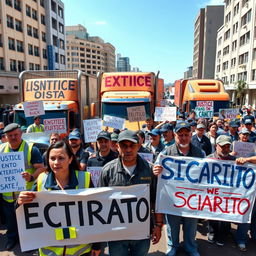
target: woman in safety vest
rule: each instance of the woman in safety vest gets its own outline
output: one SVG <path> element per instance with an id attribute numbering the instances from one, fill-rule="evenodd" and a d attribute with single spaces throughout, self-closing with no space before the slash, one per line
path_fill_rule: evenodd
<path id="1" fill-rule="evenodd" d="M 76 157 L 74 156 L 70 147 L 65 141 L 60 141 L 56 143 L 51 145 L 47 151 L 46 157 L 47 165 L 47 172 L 41 173 L 33 187 L 33 191 L 24 191 L 20 193 L 18 200 L 18 205 L 32 202 L 36 196 L 36 192 L 32 192 L 35 191 L 59 190 L 72 189 L 77 189 L 93 187 L 93 184 L 90 177 L 90 173 L 88 172 L 79 171 L 79 166 L 76 160 Z M 95 244 L 96 245 L 88 244 L 73 245 L 71 246 L 51 246 L 38 249 L 40 256 L 44 256 L 48 255 L 59 256 L 71 255 L 78 256 L 98 256 L 100 253 L 99 243 Z"/>

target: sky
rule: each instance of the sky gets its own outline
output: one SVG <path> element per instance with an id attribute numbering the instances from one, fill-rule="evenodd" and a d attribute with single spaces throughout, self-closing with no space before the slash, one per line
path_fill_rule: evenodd
<path id="1" fill-rule="evenodd" d="M 106 42 L 111 43 L 116 49 L 116 54 L 119 53 L 124 57 L 129 57 L 130 61 L 131 67 L 138 67 L 141 71 L 148 72 L 160 72 L 160 76 L 166 84 L 182 78 L 187 68 L 193 64 L 193 45 L 194 23 L 200 9 L 208 5 L 216 5 L 223 4 L 223 0 L 127 0 L 63 0 L 65 7 L 65 25 L 68 26 L 80 24 L 86 28 L 90 36 L 99 36 Z"/>

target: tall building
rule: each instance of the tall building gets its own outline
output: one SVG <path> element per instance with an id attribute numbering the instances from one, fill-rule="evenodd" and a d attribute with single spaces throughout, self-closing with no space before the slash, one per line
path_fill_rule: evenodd
<path id="1" fill-rule="evenodd" d="M 120 72 L 129 72 L 131 71 L 131 67 L 129 57 L 121 57 L 121 54 L 118 54 L 117 57 L 117 71 Z"/>
<path id="2" fill-rule="evenodd" d="M 193 66 L 189 66 L 191 67 L 188 67 L 188 70 L 184 72 L 184 79 L 191 79 L 193 75 Z"/>
<path id="3" fill-rule="evenodd" d="M 193 71 L 193 78 L 197 78 L 199 79 L 203 78 L 208 79 L 214 78 L 215 62 L 216 45 L 216 41 L 217 31 L 223 23 L 224 13 L 224 5 L 218 6 L 206 6 L 205 8 L 201 8 L 197 17 L 196 18 L 194 28 L 194 36 Z"/>
<path id="4" fill-rule="evenodd" d="M 66 46 L 67 54 L 67 69 L 80 69 L 88 74 L 96 75 L 98 71 L 99 72 L 115 72 L 115 48 L 111 43 L 106 43 L 99 37 L 90 37 L 85 27 L 81 25 L 75 26 L 66 26 L 66 40 L 67 48 Z"/>
<path id="5" fill-rule="evenodd" d="M 25 1 L 17 0 L 0 1 L 0 103 L 16 103 L 18 99 L 18 77 L 20 71 L 27 70 L 65 69 L 65 42 L 64 19 L 64 4 L 59 0 L 29 0 Z"/>
<path id="6" fill-rule="evenodd" d="M 225 0 L 225 17 L 224 24 L 218 31 L 217 39 L 216 60 L 215 77 L 223 80 L 227 91 L 228 91 L 231 96 L 231 102 L 238 103 L 236 97 L 236 83 L 239 81 L 245 81 L 249 90 L 245 90 L 246 94 L 246 104 L 251 104 L 254 108 L 256 105 L 256 37 L 255 31 L 256 21 L 256 1 L 250 0 Z"/>

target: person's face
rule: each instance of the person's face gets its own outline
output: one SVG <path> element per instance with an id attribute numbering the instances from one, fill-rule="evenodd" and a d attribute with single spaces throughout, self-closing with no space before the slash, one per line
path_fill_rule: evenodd
<path id="1" fill-rule="evenodd" d="M 218 127 L 221 127 L 222 125 L 222 121 L 221 120 L 217 120 L 216 124 L 217 124 Z"/>
<path id="2" fill-rule="evenodd" d="M 174 133 L 175 137 L 175 141 L 178 146 L 183 147 L 188 147 L 189 143 L 190 143 L 191 139 L 192 136 L 191 131 L 187 130 L 189 129 L 184 128 L 182 129 L 181 129 L 176 133 Z"/>
<path id="3" fill-rule="evenodd" d="M 198 128 L 200 129 L 196 129 L 196 130 L 198 137 L 202 137 L 204 135 L 205 129 L 203 128 Z"/>
<path id="4" fill-rule="evenodd" d="M 189 127 L 191 127 L 191 132 L 194 132 L 196 130 L 196 126 L 194 125 Z"/>
<path id="5" fill-rule="evenodd" d="M 250 132 L 252 128 L 252 124 L 248 123 L 250 124 L 245 124 L 245 126 Z"/>
<path id="6" fill-rule="evenodd" d="M 225 123 L 223 128 L 224 128 L 225 131 L 228 131 L 229 130 L 229 126 L 228 123 Z"/>
<path id="7" fill-rule="evenodd" d="M 216 151 L 218 156 L 223 157 L 227 157 L 229 155 L 230 151 L 230 144 L 226 144 L 222 146 L 221 146 L 218 144 L 216 144 Z"/>
<path id="8" fill-rule="evenodd" d="M 163 132 L 163 134 L 164 140 L 168 142 L 172 140 L 173 138 L 173 131 L 169 130 L 170 131 Z"/>
<path id="9" fill-rule="evenodd" d="M 52 149 L 49 154 L 49 165 L 54 174 L 59 174 L 57 175 L 63 174 L 69 172 L 69 165 L 71 164 L 72 160 L 72 158 L 70 158 L 64 148 L 64 147 L 62 148 Z"/>
<path id="10" fill-rule="evenodd" d="M 231 134 L 235 134 L 237 132 L 238 128 L 236 127 L 229 127 L 230 132 Z"/>
<path id="11" fill-rule="evenodd" d="M 111 141 L 111 150 L 115 152 L 117 151 L 117 141 Z"/>
<path id="12" fill-rule="evenodd" d="M 34 123 L 37 125 L 41 124 L 40 123 L 40 118 L 38 118 L 34 120 Z"/>
<path id="13" fill-rule="evenodd" d="M 53 144 L 57 142 L 58 140 L 59 142 L 59 136 L 57 135 L 52 135 L 50 138 L 50 144 Z"/>
<path id="14" fill-rule="evenodd" d="M 71 147 L 72 148 L 79 148 L 81 144 L 81 139 L 69 139 L 69 144 Z"/>
<path id="15" fill-rule="evenodd" d="M 160 140 L 160 135 L 155 135 L 151 134 L 150 137 L 150 141 L 153 146 L 157 146 L 159 144 Z"/>
<path id="16" fill-rule="evenodd" d="M 244 133 L 246 134 L 240 133 L 239 136 L 240 141 L 244 142 L 248 142 L 249 137 L 249 133 Z"/>
<path id="17" fill-rule="evenodd" d="M 137 153 L 139 148 L 139 144 L 138 143 L 134 143 L 130 141 L 126 141 L 126 140 L 118 143 L 118 151 L 120 156 L 123 160 L 123 161 L 127 163 L 131 163 L 135 161 L 136 161 L 137 157 Z"/>
<path id="18" fill-rule="evenodd" d="M 210 132 L 212 133 L 216 133 L 217 129 L 217 125 L 212 125 L 210 128 Z"/>
<path id="19" fill-rule="evenodd" d="M 4 127 L 4 123 L 2 122 L 0 122 L 0 129 L 3 129 Z"/>
<path id="20" fill-rule="evenodd" d="M 147 119 L 146 122 L 148 128 L 151 128 L 153 125 L 153 119 Z"/>
<path id="21" fill-rule="evenodd" d="M 11 146 L 11 147 L 15 148 L 19 146 L 22 140 L 22 131 L 20 129 L 16 129 L 10 132 L 6 133 L 6 136 L 8 141 Z"/>
<path id="22" fill-rule="evenodd" d="M 104 138 L 99 138 L 97 141 L 97 145 L 100 152 L 104 153 L 109 151 L 110 150 L 110 146 L 111 144 L 110 140 L 108 140 Z"/>
<path id="23" fill-rule="evenodd" d="M 5 134 L 3 136 L 2 134 L 1 141 L 3 143 L 7 142 L 7 138 Z"/>

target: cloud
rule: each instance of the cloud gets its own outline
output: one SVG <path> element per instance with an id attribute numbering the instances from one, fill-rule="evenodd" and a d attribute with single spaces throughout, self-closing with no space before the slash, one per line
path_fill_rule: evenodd
<path id="1" fill-rule="evenodd" d="M 98 25 L 106 25 L 108 23 L 105 21 L 96 21 L 95 24 Z"/>
<path id="2" fill-rule="evenodd" d="M 204 7 L 208 5 L 224 5 L 224 1 L 222 0 L 207 0 L 209 1 L 205 1 L 199 6 Z"/>

